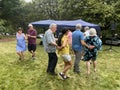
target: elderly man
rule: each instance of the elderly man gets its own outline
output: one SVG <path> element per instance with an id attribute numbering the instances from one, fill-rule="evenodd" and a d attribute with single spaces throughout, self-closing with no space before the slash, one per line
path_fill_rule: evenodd
<path id="1" fill-rule="evenodd" d="M 36 43 L 37 31 L 34 29 L 32 24 L 29 24 L 28 26 L 29 28 L 27 32 L 28 42 L 28 51 L 32 54 L 32 58 L 34 61 L 35 57 L 36 45 Z"/>
<path id="2" fill-rule="evenodd" d="M 57 25 L 53 23 L 49 26 L 49 29 L 45 32 L 44 39 L 44 43 L 45 49 L 48 54 L 48 59 L 49 57 L 48 62 L 47 73 L 51 74 L 52 75 L 58 75 L 55 73 L 55 69 L 57 62 L 58 58 L 56 54 L 56 48 L 57 46 L 56 41 L 54 35 L 55 31 L 56 33 Z"/>
<path id="3" fill-rule="evenodd" d="M 82 46 L 84 46 L 91 49 L 95 46 L 88 46 L 84 41 L 84 34 L 81 32 L 82 26 L 81 24 L 77 24 L 76 26 L 76 30 L 72 33 L 72 48 L 74 51 L 75 57 L 74 66 L 74 70 L 73 71 L 77 73 L 81 72 L 80 71 L 79 66 L 79 64 L 82 54 Z"/>

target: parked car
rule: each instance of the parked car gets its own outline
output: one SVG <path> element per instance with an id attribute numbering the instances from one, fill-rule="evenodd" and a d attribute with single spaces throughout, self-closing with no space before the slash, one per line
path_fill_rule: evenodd
<path id="1" fill-rule="evenodd" d="M 39 34 L 38 33 L 37 38 L 40 38 L 40 43 L 38 44 L 43 45 L 43 40 L 44 34 Z"/>
<path id="2" fill-rule="evenodd" d="M 105 39 L 105 44 L 112 45 L 120 45 L 120 38 L 116 37 L 110 37 Z"/>
<path id="3" fill-rule="evenodd" d="M 41 38 L 45 35 L 43 34 L 39 34 L 38 33 L 37 38 Z"/>

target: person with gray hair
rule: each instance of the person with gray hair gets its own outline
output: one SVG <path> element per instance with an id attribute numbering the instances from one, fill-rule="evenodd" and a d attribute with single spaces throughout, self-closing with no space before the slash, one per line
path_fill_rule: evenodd
<path id="1" fill-rule="evenodd" d="M 44 46 L 45 50 L 48 54 L 48 59 L 49 57 L 48 62 L 47 73 L 51 74 L 52 75 L 58 75 L 55 73 L 55 69 L 58 59 L 56 52 L 56 48 L 57 46 L 56 41 L 54 35 L 55 31 L 56 33 L 57 25 L 55 23 L 51 23 L 53 24 L 50 24 L 49 29 L 45 32 L 44 39 Z"/>
<path id="2" fill-rule="evenodd" d="M 87 25 L 84 29 L 84 37 L 89 36 L 89 27 Z"/>
<path id="3" fill-rule="evenodd" d="M 97 36 L 96 29 L 92 28 L 90 28 L 89 34 L 90 35 L 85 38 L 85 42 L 89 45 L 94 46 L 94 48 L 90 50 L 91 49 L 85 48 L 84 60 L 86 61 L 87 69 L 87 73 L 89 76 L 90 72 L 90 61 L 92 60 L 93 61 L 94 73 L 96 70 L 96 63 L 98 62 L 96 62 L 98 51 L 99 50 L 101 46 L 101 42 L 99 37 Z"/>
<path id="4" fill-rule="evenodd" d="M 77 73 L 81 72 L 80 71 L 79 64 L 82 54 L 82 46 L 84 46 L 91 49 L 94 48 L 92 46 L 88 46 L 84 41 L 84 34 L 81 32 L 82 26 L 81 24 L 77 24 L 76 26 L 76 30 L 72 33 L 72 48 L 74 52 L 75 56 L 74 66 L 74 70 L 73 71 Z"/>
<path id="5" fill-rule="evenodd" d="M 28 50 L 32 55 L 32 59 L 35 60 L 36 53 L 35 55 L 36 47 L 36 43 L 37 31 L 34 29 L 32 24 L 29 24 L 28 26 L 29 28 L 26 35 L 28 40 Z"/>

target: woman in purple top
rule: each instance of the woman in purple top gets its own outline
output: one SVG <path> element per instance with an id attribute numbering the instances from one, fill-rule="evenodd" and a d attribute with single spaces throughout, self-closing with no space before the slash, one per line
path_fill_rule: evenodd
<path id="1" fill-rule="evenodd" d="M 25 42 L 26 37 L 24 33 L 22 33 L 22 29 L 20 27 L 18 31 L 16 34 L 16 38 L 17 42 L 16 49 L 17 53 L 19 56 L 19 60 L 23 60 L 24 58 L 24 54 L 23 54 L 26 49 L 26 40 Z"/>

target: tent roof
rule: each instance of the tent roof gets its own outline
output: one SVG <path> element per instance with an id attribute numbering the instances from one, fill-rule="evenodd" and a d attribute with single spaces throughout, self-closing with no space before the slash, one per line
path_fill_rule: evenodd
<path id="1" fill-rule="evenodd" d="M 40 26 L 44 27 L 48 26 L 52 23 L 56 23 L 58 26 L 59 27 L 75 27 L 76 25 L 76 24 L 80 23 L 83 27 L 88 26 L 92 28 L 97 28 L 95 29 L 100 30 L 100 26 L 96 24 L 89 23 L 80 19 L 76 20 L 69 20 L 71 21 L 63 20 L 44 20 L 33 22 L 30 23 L 33 24 L 35 26 Z"/>

